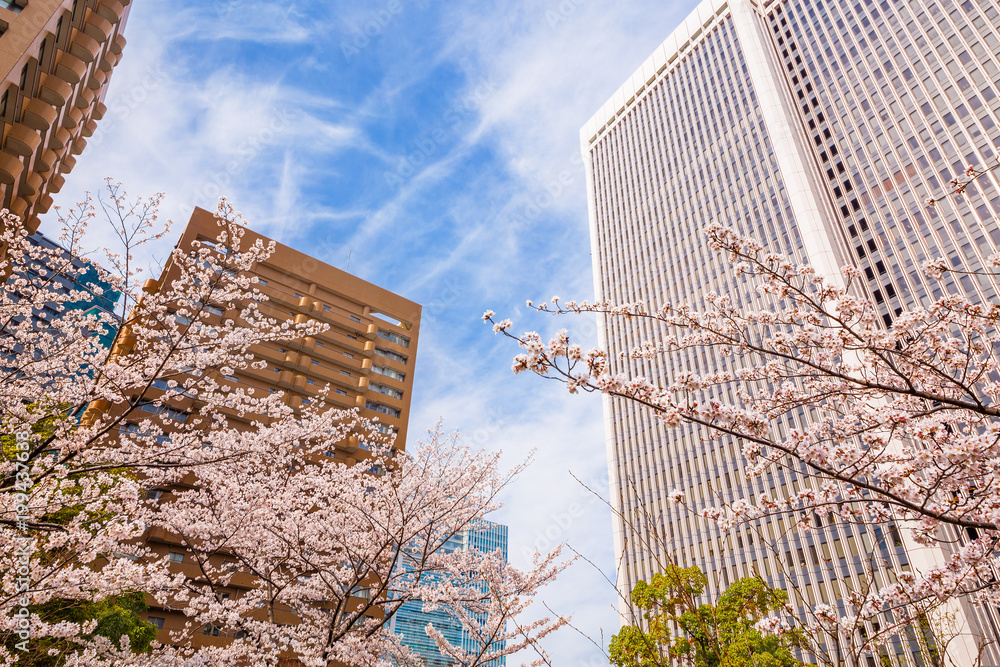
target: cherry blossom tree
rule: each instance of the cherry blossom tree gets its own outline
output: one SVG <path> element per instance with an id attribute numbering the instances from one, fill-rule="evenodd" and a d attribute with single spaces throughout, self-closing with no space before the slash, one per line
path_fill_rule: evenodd
<path id="1" fill-rule="evenodd" d="M 399 605 L 413 601 L 458 610 L 470 633 L 485 640 L 481 651 L 462 654 L 460 664 L 472 666 L 527 648 L 563 624 L 562 618 L 527 621 L 522 613 L 537 592 L 565 566 L 557 552 L 542 556 L 525 572 L 508 565 L 495 554 L 446 552 L 446 541 L 498 507 L 497 497 L 528 463 L 504 470 L 497 453 L 474 450 L 438 429 L 405 453 L 359 413 L 327 407 L 321 396 L 309 406 L 289 408 L 280 392 L 258 395 L 225 379 L 240 369 L 263 368 L 254 346 L 319 333 L 326 325 L 277 320 L 268 315 L 252 268 L 272 252 L 263 242 L 243 242 L 244 220 L 226 201 L 219 202 L 217 240 L 169 255 L 166 285 L 147 284 L 138 260 L 170 231 L 157 217 L 162 196 L 130 198 L 119 184 L 109 183 L 106 194 L 61 214 L 63 244 L 72 255 L 85 256 L 84 234 L 100 212 L 108 219 L 122 247 L 80 268 L 59 252 L 29 243 L 15 215 L 0 211 L 3 249 L 0 270 L 10 278 L 0 287 L 0 652 L 2 664 L 133 665 L 274 665 L 291 657 L 306 665 L 384 665 L 413 658 L 388 628 Z M 135 622 L 109 623 L 65 609 L 100 609 L 137 597 L 149 605 L 183 613 L 189 624 L 166 643 L 151 642 Z M 327 455 L 347 438 L 357 438 L 371 451 L 366 460 L 349 467 Z M 179 568 L 144 539 L 156 531 L 184 547 L 186 564 Z M 220 646 L 200 646 L 191 638 L 208 626 L 223 629 L 232 641 Z M 119 294 L 114 311 L 77 307 L 81 303 Z M 99 280 L 83 280 L 82 272 L 96 272 Z M 443 650 L 461 652 L 437 636 Z M 76 286 L 67 292 L 58 285 L 67 279 Z M 110 350 L 100 340 L 115 335 Z"/>
<path id="2" fill-rule="evenodd" d="M 670 304 L 562 302 L 558 297 L 528 308 L 553 315 L 584 314 L 644 321 L 659 333 L 624 353 L 623 359 L 641 363 L 669 359 L 678 370 L 670 376 L 614 374 L 607 350 L 583 350 L 562 330 L 546 343 L 535 331 L 515 336 L 512 322 L 487 311 L 483 319 L 523 348 L 513 361 L 514 373 L 529 372 L 565 383 L 570 392 L 598 392 L 646 406 L 669 428 L 692 422 L 742 444 L 748 479 L 785 469 L 807 474 L 806 484 L 786 498 L 757 494 L 730 503 L 720 493 L 716 503 L 690 502 L 679 489 L 670 494 L 672 500 L 727 529 L 779 515 L 792 517 L 803 532 L 831 522 L 898 530 L 917 548 L 936 550 L 938 563 L 918 570 L 886 573 L 890 578 L 851 593 L 846 617 L 821 604 L 812 609 L 817 630 L 856 638 L 860 621 L 879 619 L 881 639 L 939 611 L 946 618 L 954 600 L 994 606 L 1000 602 L 996 552 L 1000 538 L 1000 374 L 998 323 L 1000 304 L 978 304 L 952 293 L 925 307 L 904 312 L 886 327 L 858 284 L 859 270 L 849 265 L 833 280 L 766 250 L 762 244 L 714 224 L 706 230 L 712 249 L 729 257 L 735 273 L 755 282 L 766 306 L 754 310 L 738 306 L 725 294 L 708 294 L 700 304 Z M 685 363 L 685 353 L 708 354 L 720 361 L 713 370 L 698 372 Z M 957 195 L 990 169 L 969 171 L 951 186 Z M 809 416 L 806 427 L 787 429 L 788 416 L 802 411 Z M 932 278 L 940 278 L 952 268 L 936 261 L 925 267 Z"/>

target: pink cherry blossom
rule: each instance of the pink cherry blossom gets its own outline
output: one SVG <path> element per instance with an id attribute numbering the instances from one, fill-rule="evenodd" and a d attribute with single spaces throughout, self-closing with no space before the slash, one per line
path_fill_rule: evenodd
<path id="1" fill-rule="evenodd" d="M 471 449 L 439 428 L 404 451 L 356 411 L 328 407 L 323 390 L 309 406 L 290 408 L 281 392 L 259 395 L 223 377 L 267 365 L 253 352 L 263 343 L 290 341 L 322 331 L 326 325 L 272 318 L 252 269 L 272 252 L 268 244 L 245 242 L 243 217 L 223 199 L 218 207 L 218 238 L 170 254 L 164 283 L 142 290 L 146 274 L 135 264 L 145 245 L 168 233 L 156 220 L 161 197 L 131 199 L 113 182 L 101 202 L 123 246 L 88 268 L 122 295 L 113 313 L 71 307 L 93 297 L 82 287 L 61 294 L 53 285 L 54 274 L 75 280 L 82 273 L 57 253 L 29 244 L 16 217 L 0 211 L 0 239 L 6 249 L 0 268 L 12 277 L 0 288 L 0 341 L 3 456 L 0 460 L 0 638 L 12 646 L 24 626 L 34 648 L 44 637 L 68 639 L 77 649 L 59 657 L 68 665 L 222 665 L 277 664 L 278 657 L 295 654 L 304 665 L 384 665 L 413 658 L 389 630 L 389 620 L 403 602 L 447 605 L 483 644 L 481 652 L 461 653 L 460 665 L 482 665 L 502 654 L 532 648 L 567 619 L 529 616 L 527 610 L 537 592 L 566 566 L 557 549 L 524 571 L 507 564 L 496 553 L 444 553 L 445 542 L 500 506 L 497 497 L 525 467 L 502 468 L 497 453 Z M 86 638 L 94 623 L 47 622 L 31 610 L 54 599 L 98 601 L 124 591 L 144 592 L 154 606 L 183 614 L 190 630 L 144 654 L 132 654 L 126 642 Z M 77 255 L 96 206 L 89 199 L 62 216 L 66 248 Z M 184 552 L 188 570 L 175 568 L 143 539 L 152 530 Z M 207 625 L 223 627 L 233 640 L 226 646 L 191 647 L 190 632 Z M 325 455 L 352 437 L 365 445 L 351 467 Z M 111 351 L 101 346 L 93 332 L 118 332 Z M 0 651 L 0 664 L 14 665 L 18 652 Z M 468 651 L 435 637 L 446 654 Z M 60 314 L 45 321 L 36 316 L 44 306 Z M 226 316 L 209 317 L 209 305 Z"/>

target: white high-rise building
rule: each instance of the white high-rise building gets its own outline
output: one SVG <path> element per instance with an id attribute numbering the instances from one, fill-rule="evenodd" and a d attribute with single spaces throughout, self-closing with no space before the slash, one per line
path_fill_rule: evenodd
<path id="1" fill-rule="evenodd" d="M 718 221 L 830 276 L 849 263 L 862 270 L 868 292 L 887 324 L 903 309 L 941 297 L 938 284 L 927 281 L 919 267 L 933 257 L 980 270 L 1000 246 L 1000 187 L 995 173 L 980 179 L 968 195 L 928 208 L 924 199 L 944 193 L 948 181 L 969 166 L 996 164 L 1000 134 L 1000 0 L 704 0 L 580 131 L 588 184 L 597 297 L 619 303 L 641 301 L 654 308 L 666 303 L 697 302 L 710 291 L 728 293 L 737 304 L 760 304 L 758 295 L 706 242 L 704 227 Z M 713 595 L 755 568 L 770 584 L 790 590 L 796 606 L 843 599 L 871 561 L 878 570 L 916 568 L 941 555 L 909 548 L 910 539 L 894 529 L 861 531 L 828 526 L 804 538 L 784 520 L 761 521 L 756 532 L 744 529 L 725 534 L 667 500 L 674 487 L 699 500 L 721 491 L 728 499 L 768 493 L 787 497 L 801 481 L 793 472 L 746 481 L 740 443 L 719 440 L 699 426 L 665 429 L 641 406 L 606 398 L 606 426 L 613 501 L 622 516 L 614 525 L 620 589 L 625 592 L 663 567 L 667 553 L 679 564 L 699 566 L 708 574 Z M 656 334 L 646 323 L 618 318 L 605 321 L 601 331 L 616 371 L 665 378 L 671 375 L 670 361 L 632 362 L 618 355 Z M 968 659 L 973 637 L 1000 638 L 998 610 L 962 605 L 956 613 L 965 637 L 951 648 L 960 665 Z M 964 276 L 944 285 L 978 300 L 1000 303 L 1000 287 L 994 277 Z M 720 360 L 701 354 L 683 359 L 685 368 L 702 372 L 720 366 Z M 912 660 L 913 646 L 903 637 L 892 646 L 898 659 Z M 988 647 L 982 664 L 1000 664 L 1000 648 Z M 801 425 L 803 414 L 789 415 L 789 425 Z"/>

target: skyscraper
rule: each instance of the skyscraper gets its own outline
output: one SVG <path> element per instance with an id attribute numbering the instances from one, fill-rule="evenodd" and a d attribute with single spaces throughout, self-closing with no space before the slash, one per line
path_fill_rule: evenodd
<path id="1" fill-rule="evenodd" d="M 38 217 L 52 206 L 52 196 L 62 188 L 65 174 L 71 171 L 106 110 L 103 100 L 111 72 L 120 60 L 125 42 L 122 32 L 130 9 L 129 0 L 0 0 L 0 123 L 2 130 L 0 149 L 0 205 L 21 217 L 31 233 L 38 228 Z"/>
<path id="2" fill-rule="evenodd" d="M 429 623 L 444 636 L 450 644 L 471 652 L 480 648 L 480 643 L 467 632 L 448 609 L 441 607 L 431 611 L 424 611 L 422 602 L 407 602 L 402 605 L 392 619 L 393 632 L 400 635 L 402 643 L 419 656 L 423 662 L 424 667 L 450 667 L 454 662 L 442 655 L 435 642 L 426 634 L 426 628 Z M 508 554 L 508 526 L 485 520 L 455 535 L 446 546 L 447 551 L 476 551 L 491 553 L 501 549 L 505 562 Z M 504 656 L 490 662 L 488 667 L 503 667 L 507 664 Z"/>
<path id="3" fill-rule="evenodd" d="M 246 368 L 224 378 L 235 386 L 265 394 L 270 390 L 284 390 L 284 401 L 293 409 L 308 404 L 328 384 L 331 389 L 326 398 L 328 407 L 360 410 L 361 417 L 378 418 L 383 433 L 397 433 L 394 447 L 404 449 L 413 382 L 421 309 L 419 305 L 277 242 L 270 257 L 256 266 L 257 286 L 268 298 L 261 311 L 277 320 L 316 321 L 328 324 L 330 329 L 320 334 L 285 342 L 267 342 L 254 345 L 253 353 L 268 364 L 263 368 Z M 147 545 L 159 556 L 167 556 L 175 568 L 195 580 L 199 577 L 198 565 L 186 553 L 178 536 L 154 528 L 146 534 Z M 213 213 L 196 208 L 176 247 L 191 252 L 196 241 L 212 246 L 221 229 Z M 159 642 L 171 642 L 169 632 L 183 630 L 187 619 L 179 610 L 153 606 L 146 616 L 160 629 Z M 328 455 L 350 465 L 367 457 L 365 440 L 352 434 L 346 441 L 331 443 Z M 232 640 L 228 630 L 208 625 L 189 639 L 195 645 L 217 645 Z M 147 281 L 143 289 L 153 293 L 176 278 L 177 270 L 169 265 L 159 279 Z M 251 428 L 251 417 L 227 416 L 232 429 Z M 270 240 L 247 229 L 243 247 L 262 239 L 266 245 Z M 142 419 L 141 407 L 123 428 L 135 428 Z M 227 315 L 222 308 L 208 306 L 211 317 L 221 319 Z M 161 395 L 166 383 L 155 384 L 150 396 Z M 187 419 L 183 404 L 175 411 L 180 422 Z M 238 596 L 241 589 L 235 578 L 231 593 Z M 248 575 L 241 585 L 248 587 L 256 584 Z M 151 489 L 154 498 L 170 490 Z M 294 622 L 290 612 L 282 622 Z"/>
<path id="4" fill-rule="evenodd" d="M 756 292 L 707 246 L 704 228 L 719 222 L 827 275 L 838 275 L 838 267 L 854 263 L 866 278 L 864 287 L 887 325 L 905 307 L 928 304 L 942 294 L 919 270 L 924 261 L 940 257 L 977 271 L 1000 244 L 1000 189 L 995 174 L 982 178 L 969 196 L 928 209 L 924 199 L 941 194 L 949 180 L 969 166 L 995 164 L 1000 138 L 1000 3 L 995 0 L 704 0 L 580 131 L 586 166 L 597 297 L 620 303 L 640 300 L 654 308 L 668 302 L 697 302 L 710 291 L 729 294 L 737 305 L 766 307 Z M 684 564 L 697 564 L 709 574 L 713 594 L 755 567 L 771 584 L 800 592 L 804 603 L 843 599 L 845 585 L 857 585 L 860 565 L 873 551 L 895 569 L 908 570 L 919 556 L 897 532 L 864 536 L 828 526 L 811 537 L 793 536 L 779 520 L 760 521 L 759 534 L 743 529 L 727 535 L 666 501 L 669 490 L 677 487 L 704 504 L 713 488 L 734 497 L 790 491 L 798 485 L 795 472 L 746 481 L 740 446 L 692 425 L 668 431 L 641 408 L 618 399 L 606 399 L 606 427 L 613 502 L 622 515 L 614 527 L 620 586 L 625 591 L 657 570 L 666 550 Z M 648 366 L 618 356 L 653 334 L 646 323 L 608 318 L 601 329 L 615 372 L 633 372 L 663 378 L 677 370 L 661 360 Z M 946 278 L 945 288 L 996 303 L 1000 293 L 994 276 Z M 1000 637 L 994 610 L 961 606 L 966 636 Z M 722 365 L 720 358 L 698 355 L 678 362 L 695 372 Z M 894 648 L 904 658 L 911 649 L 901 640 Z M 795 566 L 797 579 L 789 578 L 784 566 Z M 789 426 L 802 424 L 802 413 Z"/>

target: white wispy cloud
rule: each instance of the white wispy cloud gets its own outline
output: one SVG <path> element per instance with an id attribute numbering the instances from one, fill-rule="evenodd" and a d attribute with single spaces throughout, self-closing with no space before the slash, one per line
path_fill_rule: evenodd
<path id="1" fill-rule="evenodd" d="M 113 74 L 107 98 L 109 110 L 56 202 L 65 207 L 78 200 L 83 191 L 98 192 L 105 175 L 122 180 L 134 194 L 167 193 L 164 215 L 183 225 L 195 204 L 213 210 L 219 195 L 226 194 L 263 228 L 273 223 L 279 231 L 287 226 L 297 180 L 305 176 L 299 165 L 320 152 L 325 157 L 347 148 L 365 151 L 369 146 L 360 130 L 344 115 L 335 122 L 317 115 L 341 108 L 336 98 L 255 76 L 253 68 L 240 69 L 197 57 L 197 52 L 209 47 L 202 41 L 191 41 L 192 33 L 185 28 L 195 10 L 166 11 L 165 2 L 153 2 L 132 13 L 126 33 L 129 41 L 123 61 Z M 54 225 L 54 213 L 43 219 L 42 230 Z"/>
<path id="2" fill-rule="evenodd" d="M 189 35 L 214 39 L 263 44 L 286 43 L 302 43 L 316 38 L 322 33 L 322 29 L 308 3 L 282 2 L 278 3 L 267 0 L 208 0 L 190 8 L 185 12 L 190 28 Z M 164 3 L 172 6 L 177 3 Z"/>

